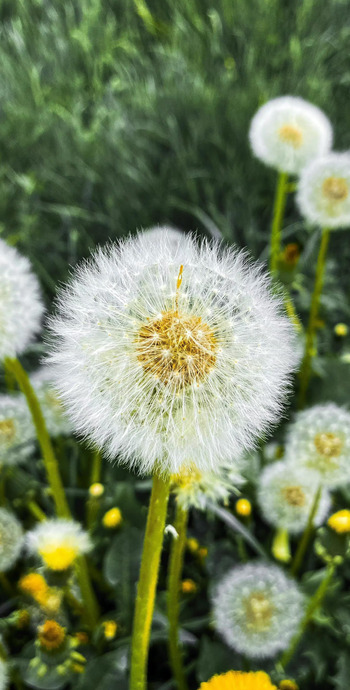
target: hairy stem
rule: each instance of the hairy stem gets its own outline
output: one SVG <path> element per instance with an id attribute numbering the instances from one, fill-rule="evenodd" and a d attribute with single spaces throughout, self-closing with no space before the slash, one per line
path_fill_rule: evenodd
<path id="1" fill-rule="evenodd" d="M 149 643 L 160 561 L 170 485 L 170 479 L 164 479 L 160 476 L 154 475 L 146 528 L 136 601 L 134 617 L 131 654 L 130 690 L 146 690 L 146 677 Z"/>
<path id="2" fill-rule="evenodd" d="M 281 238 L 282 226 L 288 189 L 288 173 L 280 172 L 278 176 L 277 183 L 274 205 L 272 225 L 271 229 L 270 248 L 270 270 L 273 276 L 276 277 L 278 272 L 278 262 L 281 249 Z"/>
<path id="3" fill-rule="evenodd" d="M 188 518 L 188 511 L 177 506 L 175 525 L 178 537 L 173 539 L 170 556 L 168 582 L 168 591 L 167 608 L 169 624 L 169 654 L 171 667 L 178 689 L 179 690 L 187 690 L 187 684 L 183 666 L 181 649 L 179 643 L 179 595 L 184 556 Z"/>

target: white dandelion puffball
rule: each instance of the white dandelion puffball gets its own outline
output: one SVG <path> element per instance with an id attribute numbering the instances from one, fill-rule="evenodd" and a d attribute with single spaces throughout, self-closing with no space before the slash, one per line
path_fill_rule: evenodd
<path id="1" fill-rule="evenodd" d="M 297 201 L 300 212 L 309 223 L 332 229 L 350 227 L 350 153 L 330 153 L 325 156 L 314 161 L 303 170 L 298 184 Z"/>
<path id="2" fill-rule="evenodd" d="M 0 395 L 0 465 L 13 465 L 24 461 L 33 453 L 34 447 L 35 431 L 32 420 L 25 398 L 21 394 L 9 395 Z"/>
<path id="3" fill-rule="evenodd" d="M 17 251 L 0 239 L 0 361 L 7 357 L 15 357 L 25 351 L 35 334 L 39 332 L 44 308 L 41 299 L 38 280 L 32 272 L 30 262 Z"/>
<path id="4" fill-rule="evenodd" d="M 8 690 L 9 684 L 9 676 L 8 671 L 7 664 L 4 660 L 0 659 L 0 690 Z"/>
<path id="5" fill-rule="evenodd" d="M 317 405 L 297 414 L 295 422 L 290 426 L 286 441 L 285 456 L 285 461 L 297 467 L 306 467 L 317 475 L 317 481 L 327 487 L 334 488 L 350 482 L 350 413 L 344 409 L 332 403 L 327 404 Z"/>
<path id="6" fill-rule="evenodd" d="M 69 435 L 72 431 L 72 426 L 62 404 L 59 399 L 58 395 L 52 383 L 52 373 L 48 367 L 44 366 L 30 376 L 30 380 L 39 401 L 45 420 L 49 434 L 53 437 L 61 435 Z"/>
<path id="7" fill-rule="evenodd" d="M 293 466 L 284 462 L 277 462 L 265 468 L 259 478 L 258 497 L 258 502 L 264 518 L 269 524 L 294 534 L 303 531 L 306 526 L 318 487 L 317 481 L 313 472 L 308 471 L 307 469 Z M 323 524 L 329 512 L 331 503 L 329 493 L 323 489 L 314 521 L 316 526 Z"/>
<path id="8" fill-rule="evenodd" d="M 45 521 L 37 525 L 32 531 L 28 532 L 26 536 L 27 546 L 29 552 L 40 556 L 45 566 L 51 570 L 58 571 L 64 571 L 71 567 L 76 558 L 90 550 L 92 545 L 88 533 L 84 531 L 79 523 L 72 520 L 58 518 Z"/>
<path id="9" fill-rule="evenodd" d="M 268 279 L 257 265 L 249 262 L 243 254 L 229 248 L 219 253 L 217 244 L 204 242 L 200 246 L 188 235 L 174 254 L 171 243 L 163 244 L 155 257 L 153 249 L 132 238 L 97 252 L 92 260 L 84 264 L 59 299 L 58 314 L 51 324 L 53 342 L 51 360 L 55 385 L 77 429 L 99 447 L 104 447 L 112 459 L 120 453 L 119 460 L 145 473 L 155 471 L 176 474 L 195 465 L 199 471 L 214 470 L 230 458 L 236 458 L 278 418 L 291 372 L 296 365 L 293 327 L 281 311 L 280 301 L 270 294 Z"/>
<path id="10" fill-rule="evenodd" d="M 4 508 L 0 508 L 0 572 L 5 572 L 13 566 L 19 557 L 23 543 L 23 531 L 20 523 L 13 513 Z"/>
<path id="11" fill-rule="evenodd" d="M 305 165 L 317 157 L 326 154 L 331 148 L 333 135 L 331 125 L 327 117 L 319 108 L 300 98 L 289 96 L 283 96 L 269 101 L 258 110 L 252 120 L 249 134 L 250 142 L 253 152 L 260 160 L 282 172 L 293 174 L 299 174 Z"/>
<path id="12" fill-rule="evenodd" d="M 221 466 L 215 471 L 199 472 L 195 465 L 191 468 L 176 475 L 172 475 L 173 489 L 178 505 L 184 510 L 190 509 L 191 507 L 204 510 L 208 507 L 208 503 L 220 503 L 227 504 L 230 498 L 234 493 L 238 494 L 238 487 L 242 485 L 245 481 L 240 472 L 243 466 L 243 458 L 238 460 Z"/>
<path id="13" fill-rule="evenodd" d="M 277 566 L 260 563 L 250 563 L 232 569 L 219 584 L 213 601 L 215 627 L 227 644 L 239 653 L 251 658 L 264 658 L 274 656 L 277 652 L 286 649 L 299 627 L 304 611 L 304 597 L 293 580 L 285 575 L 282 569 Z"/>

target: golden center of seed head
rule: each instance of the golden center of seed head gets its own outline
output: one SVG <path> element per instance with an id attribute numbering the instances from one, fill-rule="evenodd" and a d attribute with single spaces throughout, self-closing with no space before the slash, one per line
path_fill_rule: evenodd
<path id="1" fill-rule="evenodd" d="M 13 439 L 15 435 L 15 424 L 13 419 L 5 419 L 0 421 L 0 439 L 1 439 L 7 443 L 11 442 Z"/>
<path id="2" fill-rule="evenodd" d="M 314 438 L 314 443 L 317 451 L 322 455 L 328 458 L 338 457 L 342 450 L 343 445 L 343 441 L 337 436 L 331 432 L 325 432 L 317 434 Z"/>
<path id="3" fill-rule="evenodd" d="M 332 177 L 332 176 L 325 179 L 322 186 L 322 191 L 324 196 L 331 201 L 338 202 L 344 201 L 347 197 L 349 193 L 348 185 L 345 179 L 340 177 Z"/>
<path id="4" fill-rule="evenodd" d="M 209 325 L 202 321 L 200 316 L 182 313 L 179 309 L 179 290 L 182 282 L 183 266 L 181 266 L 178 277 L 174 307 L 153 319 L 149 319 L 140 329 L 136 338 L 137 348 L 137 356 L 145 371 L 149 372 L 166 385 L 171 384 L 178 389 L 202 381 L 215 364 L 217 344 L 216 339 Z"/>
<path id="5" fill-rule="evenodd" d="M 287 124 L 279 128 L 278 133 L 279 138 L 285 143 L 289 144 L 295 149 L 299 148 L 302 144 L 303 140 L 303 135 L 301 129 L 295 125 Z"/>
<path id="6" fill-rule="evenodd" d="M 194 464 L 189 467 L 181 468 L 180 469 L 179 473 L 171 475 L 172 482 L 181 488 L 185 488 L 190 486 L 193 484 L 199 484 L 201 480 L 202 476 Z"/>
<path id="7" fill-rule="evenodd" d="M 296 506 L 300 507 L 304 506 L 306 501 L 304 491 L 298 486 L 289 486 L 291 487 L 286 487 L 281 491 L 286 501 L 292 506 Z"/>
<path id="8" fill-rule="evenodd" d="M 247 627 L 259 632 L 268 629 L 270 626 L 271 620 L 273 613 L 273 608 L 269 599 L 263 592 L 254 592 L 245 600 L 245 610 L 247 621 Z"/>

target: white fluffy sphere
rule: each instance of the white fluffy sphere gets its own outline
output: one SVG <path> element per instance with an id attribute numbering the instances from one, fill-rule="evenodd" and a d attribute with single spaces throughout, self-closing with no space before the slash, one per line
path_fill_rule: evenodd
<path id="1" fill-rule="evenodd" d="M 319 108 L 300 98 L 289 96 L 283 96 L 269 101 L 258 110 L 252 120 L 249 134 L 251 146 L 254 154 L 266 164 L 275 168 L 282 172 L 293 174 L 299 174 L 306 164 L 329 151 L 332 144 L 332 127 L 327 117 Z"/>
<path id="2" fill-rule="evenodd" d="M 318 482 L 331 488 L 338 487 L 350 482 L 350 412 L 332 403 L 314 406 L 298 414 L 294 423 L 290 426 L 286 441 L 285 456 L 285 461 L 296 467 L 304 467 L 313 471 Z"/>
<path id="3" fill-rule="evenodd" d="M 0 395 L 0 465 L 13 465 L 25 460 L 32 454 L 34 447 L 35 431 L 31 416 L 24 396 L 18 394 L 14 395 Z"/>
<path id="4" fill-rule="evenodd" d="M 23 543 L 23 532 L 21 524 L 13 513 L 4 508 L 0 508 L 0 572 L 5 572 L 13 566 L 19 557 Z"/>
<path id="5" fill-rule="evenodd" d="M 44 308 L 41 298 L 38 280 L 32 272 L 29 261 L 16 250 L 0 239 L 0 362 L 6 357 L 15 357 L 25 351 L 33 337 L 40 329 L 41 320 Z"/>
<path id="6" fill-rule="evenodd" d="M 259 266 L 248 261 L 244 254 L 231 249 L 219 251 L 217 245 L 204 242 L 200 246 L 188 235 L 174 252 L 170 242 L 161 243 L 156 254 L 150 246 L 132 238 L 96 252 L 94 258 L 80 267 L 71 283 L 59 298 L 58 315 L 52 322 L 53 348 L 51 358 L 55 385 L 77 429 L 99 447 L 104 447 L 113 459 L 120 453 L 120 460 L 144 473 L 155 471 L 177 473 L 195 465 L 199 471 L 214 470 L 231 458 L 236 458 L 278 419 L 291 372 L 296 364 L 294 329 L 281 311 L 280 301 L 269 292 L 268 280 Z"/>
<path id="7" fill-rule="evenodd" d="M 239 653 L 251 658 L 261 658 L 272 657 L 279 651 L 286 649 L 299 627 L 304 612 L 304 597 L 293 580 L 285 575 L 282 569 L 275 565 L 269 565 L 262 563 L 251 563 L 233 568 L 219 584 L 214 599 L 214 619 L 215 627 L 227 644 Z"/>
<path id="8" fill-rule="evenodd" d="M 299 182 L 297 196 L 297 202 L 301 213 L 307 221 L 322 227 L 335 229 L 350 226 L 350 153 L 331 153 L 326 156 L 315 160 L 302 171 Z"/>
<path id="9" fill-rule="evenodd" d="M 293 466 L 285 462 L 277 462 L 265 468 L 259 478 L 258 501 L 265 520 L 270 524 L 280 529 L 286 530 L 290 533 L 300 533 L 306 526 L 318 487 L 318 483 L 314 474 L 306 469 Z M 329 512 L 331 503 L 329 493 L 323 488 L 314 521 L 315 526 L 323 524 Z"/>

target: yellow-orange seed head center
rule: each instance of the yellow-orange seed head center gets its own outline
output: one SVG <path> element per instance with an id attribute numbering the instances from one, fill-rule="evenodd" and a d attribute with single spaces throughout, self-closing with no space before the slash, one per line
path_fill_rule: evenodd
<path id="1" fill-rule="evenodd" d="M 4 441 L 6 443 L 10 443 L 13 439 L 15 435 L 15 424 L 13 419 L 5 419 L 0 421 L 0 439 Z"/>
<path id="2" fill-rule="evenodd" d="M 263 592 L 253 592 L 245 601 L 245 607 L 247 622 L 247 627 L 248 627 L 256 631 L 262 631 L 268 629 L 270 626 L 271 619 L 273 614 L 273 608 L 269 599 Z"/>
<path id="3" fill-rule="evenodd" d="M 215 364 L 216 360 L 217 341 L 210 327 L 199 316 L 183 314 L 176 309 L 172 309 L 149 321 L 140 328 L 136 341 L 137 345 L 138 359 L 145 371 L 149 372 L 166 385 L 171 385 L 178 389 L 202 381 Z"/>
<path id="4" fill-rule="evenodd" d="M 291 146 L 296 149 L 302 145 L 303 139 L 303 135 L 301 130 L 298 126 L 290 124 L 286 124 L 280 127 L 278 131 L 278 135 L 281 141 Z"/>
<path id="5" fill-rule="evenodd" d="M 340 202 L 345 200 L 349 194 L 349 190 L 348 185 L 345 179 L 331 176 L 325 179 L 322 186 L 322 191 L 324 196 L 331 201 L 336 202 Z"/>
<path id="6" fill-rule="evenodd" d="M 285 499 L 291 506 L 302 507 L 305 503 L 305 495 L 301 487 L 297 486 L 291 486 L 283 488 L 282 493 Z"/>
<path id="7" fill-rule="evenodd" d="M 324 432 L 317 434 L 314 438 L 314 443 L 317 451 L 322 455 L 328 458 L 333 458 L 339 456 L 342 450 L 343 444 L 342 440 L 337 436 L 331 432 Z"/>

